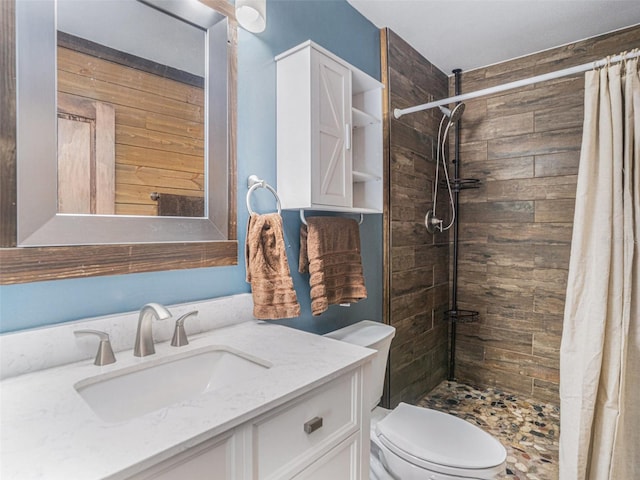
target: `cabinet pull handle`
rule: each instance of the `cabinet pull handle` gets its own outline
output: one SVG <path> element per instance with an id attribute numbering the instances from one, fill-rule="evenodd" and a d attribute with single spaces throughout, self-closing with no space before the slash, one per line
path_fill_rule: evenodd
<path id="1" fill-rule="evenodd" d="M 352 139 L 352 135 L 351 124 L 347 123 L 346 125 L 345 123 L 345 147 L 347 150 L 351 150 Z"/>
<path id="2" fill-rule="evenodd" d="M 310 434 L 317 430 L 323 426 L 323 418 L 321 417 L 314 417 L 314 418 L 308 421 L 304 424 L 304 431 L 308 434 Z"/>

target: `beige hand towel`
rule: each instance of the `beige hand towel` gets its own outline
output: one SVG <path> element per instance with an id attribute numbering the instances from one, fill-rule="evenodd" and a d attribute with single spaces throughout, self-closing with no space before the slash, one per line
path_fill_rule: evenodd
<path id="1" fill-rule="evenodd" d="M 308 217 L 306 226 L 301 226 L 299 270 L 302 274 L 308 270 L 310 274 L 311 300 L 312 315 L 321 315 L 331 304 L 350 303 L 356 302 L 367 297 L 367 293 L 364 280 L 360 251 L 359 225 L 355 220 L 339 217 Z"/>
<path id="2" fill-rule="evenodd" d="M 286 255 L 283 233 L 282 219 L 278 213 L 260 215 L 255 213 L 250 215 L 248 223 L 246 243 L 246 279 L 251 285 L 254 307 L 254 316 L 259 319 L 275 319 L 297 317 L 300 313 L 300 308 L 294 288 Z"/>

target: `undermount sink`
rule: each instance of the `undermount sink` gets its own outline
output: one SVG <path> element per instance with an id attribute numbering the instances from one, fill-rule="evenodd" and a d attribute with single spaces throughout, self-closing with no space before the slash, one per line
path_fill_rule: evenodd
<path id="1" fill-rule="evenodd" d="M 100 418 L 108 422 L 116 422 L 128 420 L 177 403 L 194 398 L 203 393 L 208 392 L 241 382 L 259 374 L 272 365 L 268 362 L 231 348 L 218 346 L 210 346 L 188 352 L 161 358 L 82 380 L 73 386 L 83 399 Z"/>

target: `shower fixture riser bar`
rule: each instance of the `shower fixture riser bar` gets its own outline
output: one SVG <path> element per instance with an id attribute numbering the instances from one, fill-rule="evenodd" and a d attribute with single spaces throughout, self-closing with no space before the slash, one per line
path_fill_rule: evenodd
<path id="1" fill-rule="evenodd" d="M 451 300 L 452 310 L 457 310 L 457 282 L 458 260 L 458 253 L 459 217 L 458 213 L 459 199 L 459 189 L 454 189 L 454 203 L 453 208 L 455 212 L 455 219 L 453 227 L 453 263 Z M 455 376 L 455 357 L 457 326 L 456 322 L 449 322 L 450 326 L 450 357 L 448 373 L 448 380 L 454 380 Z M 459 117 L 455 125 L 454 148 L 454 156 L 455 160 L 454 167 L 454 178 L 460 178 L 460 132 L 461 122 Z M 453 72 L 455 76 L 455 94 L 458 95 L 461 90 L 461 69 L 455 69 Z"/>

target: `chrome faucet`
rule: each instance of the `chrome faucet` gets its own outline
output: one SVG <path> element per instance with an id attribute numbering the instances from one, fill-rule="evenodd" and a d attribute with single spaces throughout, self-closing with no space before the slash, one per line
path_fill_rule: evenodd
<path id="1" fill-rule="evenodd" d="M 163 306 L 157 303 L 150 303 L 143 306 L 140 311 L 134 348 L 134 356 L 142 357 L 156 353 L 155 352 L 154 342 L 152 332 L 152 321 L 154 316 L 159 320 L 163 320 L 171 317 L 170 312 Z"/>

